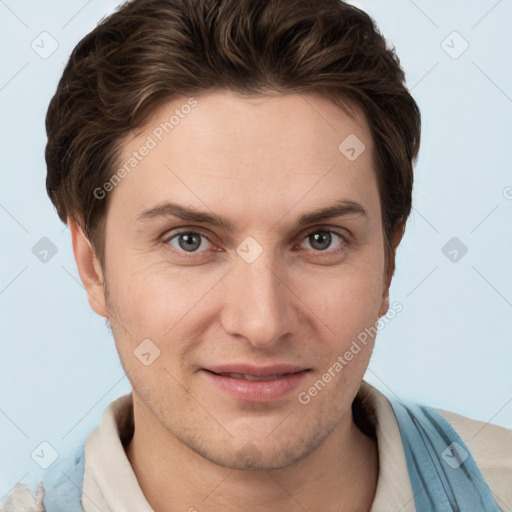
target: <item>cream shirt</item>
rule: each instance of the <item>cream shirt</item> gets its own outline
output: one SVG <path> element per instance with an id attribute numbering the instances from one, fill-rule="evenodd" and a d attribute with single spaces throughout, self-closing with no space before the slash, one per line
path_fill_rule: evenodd
<path id="1" fill-rule="evenodd" d="M 154 512 L 144 497 L 121 442 L 120 432 L 129 428 L 132 402 L 131 395 L 125 395 L 112 402 L 105 411 L 101 422 L 85 440 L 85 469 L 82 500 L 84 512 Z M 357 397 L 364 398 L 362 402 L 369 422 L 373 424 L 377 438 L 380 469 L 376 493 L 371 512 L 415 512 L 414 499 L 397 423 L 390 405 L 385 396 L 370 384 L 363 382 Z M 501 427 L 474 420 L 446 411 L 438 410 L 451 425 L 467 446 L 501 510 L 505 512 L 512 512 L 512 431 Z"/>

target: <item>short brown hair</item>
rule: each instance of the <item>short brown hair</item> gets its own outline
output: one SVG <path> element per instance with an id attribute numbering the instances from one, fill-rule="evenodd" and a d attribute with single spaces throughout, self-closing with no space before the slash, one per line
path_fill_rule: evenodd
<path id="1" fill-rule="evenodd" d="M 135 0 L 123 5 L 81 40 L 72 53 L 48 110 L 46 121 L 48 140 L 45 153 L 47 165 L 47 191 L 62 221 L 73 220 L 82 226 L 103 265 L 104 251 L 103 228 L 107 202 L 96 197 L 93 191 L 107 182 L 114 172 L 121 148 L 119 142 L 129 131 L 140 126 L 164 103 L 175 98 L 216 90 L 228 90 L 244 94 L 257 94 L 270 89 L 280 93 L 318 92 L 341 106 L 345 100 L 353 101 L 364 112 L 373 135 L 387 259 L 392 234 L 399 228 L 404 229 L 412 206 L 413 165 L 419 149 L 420 131 L 420 110 L 407 90 L 399 60 L 365 12 L 338 0 Z"/>

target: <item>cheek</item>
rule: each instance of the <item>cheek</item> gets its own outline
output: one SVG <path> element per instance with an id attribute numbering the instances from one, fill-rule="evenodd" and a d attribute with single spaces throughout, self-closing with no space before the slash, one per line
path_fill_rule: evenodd
<path id="1" fill-rule="evenodd" d="M 340 267 L 336 273 L 327 278 L 308 279 L 309 292 L 304 288 L 304 301 L 314 306 L 315 313 L 337 334 L 347 334 L 352 330 L 365 327 L 378 321 L 384 288 L 383 273 L 383 262 L 376 256 L 372 258 L 368 258 L 365 262 L 361 261 L 357 266 Z"/>
<path id="2" fill-rule="evenodd" d="M 145 338 L 151 339 L 164 348 L 171 340 L 174 350 L 179 352 L 181 343 L 185 351 L 186 339 L 197 339 L 196 335 L 206 328 L 223 307 L 237 307 L 228 303 L 227 297 L 232 295 L 229 287 L 237 285 L 232 279 L 222 282 L 228 270 L 226 265 L 177 266 L 149 254 L 126 254 L 121 240 L 112 240 L 107 275 L 116 317 L 131 337 L 130 349 Z M 378 320 L 378 312 L 382 301 L 383 283 L 383 256 L 372 244 L 359 251 L 349 254 L 344 262 L 338 266 L 305 265 L 284 269 L 283 281 L 290 290 L 290 299 L 282 306 L 302 310 L 302 315 L 328 336 L 333 335 L 340 342 L 346 343 L 364 329 Z M 289 325 L 290 330 L 294 333 L 294 325 Z M 127 332 L 120 332 L 126 340 Z"/>
<path id="3" fill-rule="evenodd" d="M 149 264 L 143 261 L 148 258 L 138 256 L 117 266 L 109 275 L 109 288 L 112 288 L 110 307 L 119 324 L 117 329 L 113 327 L 118 351 L 125 363 L 131 364 L 133 352 L 143 340 L 150 339 L 159 348 L 161 357 L 155 363 L 155 367 L 164 362 L 170 364 L 177 359 L 183 358 L 187 351 L 191 350 L 205 329 L 207 317 L 214 309 L 209 294 L 226 271 L 202 272 L 198 268 L 172 268 L 167 264 L 159 262 Z"/>

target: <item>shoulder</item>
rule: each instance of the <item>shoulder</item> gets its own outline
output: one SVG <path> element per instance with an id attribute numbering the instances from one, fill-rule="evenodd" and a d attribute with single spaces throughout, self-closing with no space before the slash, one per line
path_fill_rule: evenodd
<path id="1" fill-rule="evenodd" d="M 4 508 L 0 509 L 3 512 L 45 512 L 43 501 L 45 494 L 45 490 L 42 481 L 38 486 L 34 493 L 31 490 L 27 485 L 20 483 L 17 484 L 11 494 L 7 496 Z"/>
<path id="2" fill-rule="evenodd" d="M 477 466 L 488 485 L 498 505 L 504 510 L 512 510 L 512 430 L 486 422 L 476 420 L 442 409 L 436 409 L 452 427 L 462 440 L 470 452 Z"/>
<path id="3" fill-rule="evenodd" d="M 7 496 L 4 508 L 0 510 L 4 512 L 82 512 L 81 497 L 84 468 L 84 446 L 82 445 L 70 456 L 65 458 L 51 466 L 44 474 L 42 480 L 34 491 L 24 483 L 18 483 L 11 494 Z"/>

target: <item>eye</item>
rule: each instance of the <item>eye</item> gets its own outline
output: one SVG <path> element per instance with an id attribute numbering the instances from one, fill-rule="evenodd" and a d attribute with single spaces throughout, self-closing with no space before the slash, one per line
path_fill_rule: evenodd
<path id="1" fill-rule="evenodd" d="M 188 253 L 203 252 L 197 250 L 202 247 L 204 249 L 204 241 L 211 245 L 211 243 L 205 236 L 200 233 L 192 231 L 182 231 L 177 233 L 176 233 L 166 239 L 166 242 L 179 252 L 183 251 Z"/>
<path id="2" fill-rule="evenodd" d="M 187 231 L 183 230 L 172 234 L 166 237 L 164 242 L 172 247 L 173 250 L 185 256 L 194 254 L 203 253 L 214 246 L 207 236 L 197 231 Z M 317 228 L 305 235 L 304 240 L 299 247 L 308 249 L 303 245 L 308 242 L 314 252 L 330 254 L 343 250 L 347 242 L 346 237 L 334 230 L 326 228 Z M 328 250 L 338 239 L 337 249 Z"/>
<path id="3" fill-rule="evenodd" d="M 330 229 L 317 228 L 313 231 L 309 232 L 306 236 L 303 243 L 305 242 L 309 242 L 312 248 L 317 252 L 327 251 L 328 248 L 332 245 L 333 241 L 337 238 L 343 243 L 338 245 L 338 250 L 342 250 L 342 249 L 345 244 L 346 240 L 344 236 L 337 232 Z M 302 243 L 300 247 L 303 247 Z"/>

